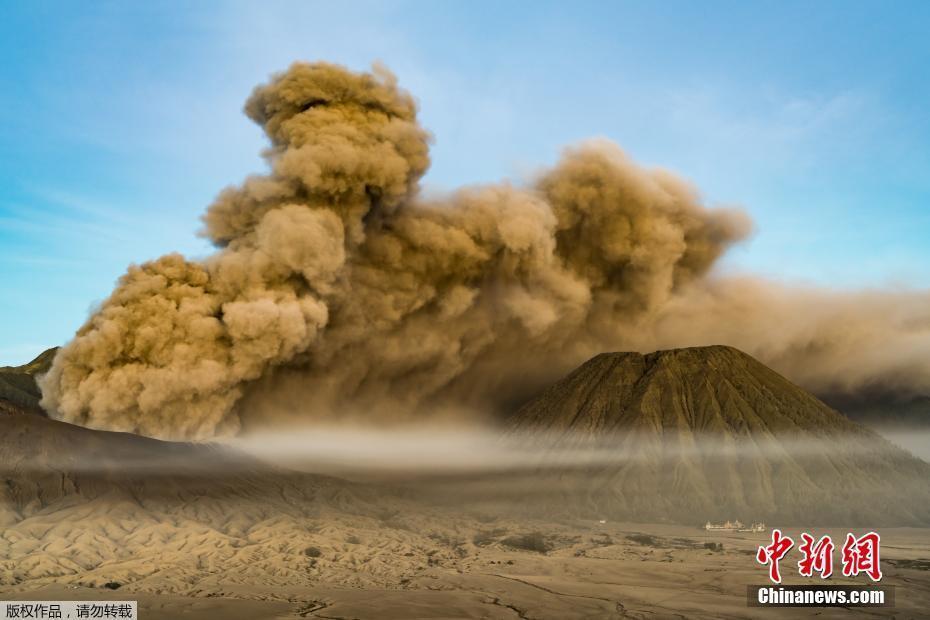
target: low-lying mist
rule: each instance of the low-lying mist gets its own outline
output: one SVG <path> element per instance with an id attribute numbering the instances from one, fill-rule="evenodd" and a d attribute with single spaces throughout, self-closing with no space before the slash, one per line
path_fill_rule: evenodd
<path id="1" fill-rule="evenodd" d="M 321 502 L 378 520 L 381 514 L 408 514 L 442 510 L 490 517 L 591 519 L 691 523 L 711 519 L 778 520 L 783 523 L 930 525 L 930 466 L 868 430 L 850 425 L 844 431 L 820 430 L 797 434 L 757 432 L 698 433 L 641 429 L 594 436 L 575 433 L 510 432 L 493 427 L 461 426 L 369 427 L 305 427 L 278 434 L 256 433 L 221 442 L 191 443 L 164 442 L 128 434 L 94 432 L 35 417 L 29 443 L 7 442 L 0 445 L 2 474 L 7 482 L 0 505 L 9 507 L 6 518 L 15 519 L 52 501 L 101 500 L 102 504 L 168 508 L 204 501 L 218 510 L 236 512 L 246 505 L 300 513 L 321 510 Z M 38 433 L 44 425 L 60 425 L 56 432 Z M 916 443 L 928 441 L 926 433 L 910 437 Z"/>
<path id="2" fill-rule="evenodd" d="M 896 425 L 888 428 L 875 427 L 875 430 L 885 438 L 894 444 L 906 450 L 915 456 L 925 461 L 930 462 L 930 430 L 925 426 L 917 428 L 909 428 Z"/>
<path id="3" fill-rule="evenodd" d="M 402 427 L 386 428 L 327 426 L 296 429 L 278 433 L 255 433 L 222 442 L 262 461 L 288 469 L 333 475 L 352 479 L 403 478 L 567 469 L 614 468 L 629 463 L 669 464 L 678 461 L 713 461 L 719 459 L 761 459 L 772 462 L 834 455 L 867 457 L 885 442 L 872 433 L 847 435 L 835 434 L 814 437 L 801 435 L 723 436 L 712 434 L 669 434 L 657 437 L 654 433 L 627 432 L 595 437 L 579 433 L 503 433 L 494 427 Z M 886 437 L 901 447 L 927 459 L 930 452 L 930 431 L 899 431 Z"/>

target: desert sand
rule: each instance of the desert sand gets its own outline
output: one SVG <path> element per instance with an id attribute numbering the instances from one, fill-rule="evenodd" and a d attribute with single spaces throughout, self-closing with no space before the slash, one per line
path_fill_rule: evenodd
<path id="1" fill-rule="evenodd" d="M 755 561 L 756 548 L 769 541 L 769 533 L 708 532 L 702 529 L 709 508 L 675 516 L 675 523 L 653 524 L 623 521 L 604 512 L 613 506 L 585 487 L 630 491 L 623 481 L 641 470 L 613 464 L 608 484 L 587 469 L 449 469 L 428 474 L 422 462 L 412 471 L 386 471 L 381 463 L 347 468 L 372 452 L 370 442 L 342 441 L 335 452 L 347 457 L 327 476 L 316 465 L 301 471 L 221 446 L 162 442 L 130 434 L 95 431 L 44 418 L 24 410 L 0 420 L 0 599 L 51 600 L 139 600 L 142 619 L 407 618 L 930 618 L 930 527 L 881 527 L 883 584 L 896 587 L 896 607 L 881 609 L 760 609 L 747 606 L 746 586 L 767 584 L 767 569 Z M 863 533 L 862 527 L 819 527 L 812 521 L 806 531 L 842 540 L 848 530 Z M 797 551 L 781 562 L 785 583 L 812 583 L 796 574 Z M 301 443 L 314 435 L 293 434 L 299 451 L 320 454 L 320 444 Z M 829 583 L 869 585 L 868 577 L 832 577 Z M 453 461 L 452 444 L 436 444 L 446 463 Z M 896 511 L 880 509 L 875 514 L 901 519 Z M 874 470 L 844 467 L 862 477 Z M 781 529 L 799 541 L 798 528 Z"/>
<path id="2" fill-rule="evenodd" d="M 87 600 L 139 600 L 141 618 L 603 618 L 930 617 L 930 529 L 883 528 L 883 584 L 897 586 L 895 609 L 753 609 L 746 605 L 746 584 L 766 584 L 766 570 L 753 559 L 757 546 L 768 541 L 768 533 L 709 533 L 696 526 L 619 523 L 580 519 L 559 521 L 501 516 L 478 511 L 447 509 L 393 490 L 335 483 L 299 495 L 293 482 L 246 492 L 232 503 L 221 497 L 183 492 L 153 499 L 120 490 L 89 500 L 68 496 L 5 528 L 0 536 L 0 593 L 3 599 Z M 786 583 L 804 583 L 788 561 L 782 563 Z M 832 578 L 831 583 L 866 583 L 865 579 Z M 815 531 L 844 537 L 845 529 L 820 529 Z M 708 549 L 705 543 L 720 543 L 722 550 Z"/>

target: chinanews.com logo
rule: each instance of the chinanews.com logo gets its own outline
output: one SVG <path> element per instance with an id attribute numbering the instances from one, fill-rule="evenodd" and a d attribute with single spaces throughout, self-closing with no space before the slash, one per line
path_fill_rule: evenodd
<path id="1" fill-rule="evenodd" d="M 770 544 L 758 548 L 755 561 L 768 568 L 768 577 L 772 585 L 752 585 L 747 587 L 747 603 L 752 606 L 876 606 L 888 607 L 894 605 L 894 586 L 877 586 L 883 577 L 880 562 L 880 534 L 872 531 L 857 537 L 854 533 L 848 533 L 839 551 L 841 566 L 837 569 L 844 577 L 853 578 L 861 575 L 871 580 L 872 584 L 856 585 L 823 585 L 824 581 L 834 576 L 834 555 L 836 548 L 832 538 L 828 535 L 817 538 L 806 532 L 800 534 L 801 544 L 796 547 L 800 557 L 796 563 L 798 574 L 803 577 L 811 578 L 817 575 L 821 581 L 818 585 L 782 585 L 782 563 L 795 546 L 795 541 L 778 529 L 772 529 Z"/>

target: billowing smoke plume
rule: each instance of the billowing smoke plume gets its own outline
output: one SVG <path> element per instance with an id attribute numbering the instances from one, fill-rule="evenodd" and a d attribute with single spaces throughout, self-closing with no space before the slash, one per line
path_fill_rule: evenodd
<path id="1" fill-rule="evenodd" d="M 214 255 L 198 263 L 173 254 L 130 269 L 109 297 L 60 353 L 42 383 L 45 407 L 60 418 L 81 424 L 171 438 L 204 438 L 262 424 L 275 414 L 303 417 L 350 414 L 374 417 L 461 408 L 495 411 L 590 355 L 604 350 L 719 343 L 733 344 L 773 362 L 794 378 L 835 387 L 837 375 L 860 385 L 906 370 L 912 382 L 930 385 L 926 364 L 930 326 L 928 314 L 890 317 L 868 300 L 773 290 L 756 282 L 708 280 L 707 274 L 720 254 L 749 232 L 749 221 L 740 211 L 704 209 L 695 190 L 671 173 L 637 167 L 609 142 L 589 143 L 566 151 L 561 161 L 527 187 L 500 185 L 468 188 L 438 200 L 418 196 L 418 181 L 429 166 L 429 134 L 417 124 L 415 102 L 385 69 L 359 75 L 332 64 L 296 64 L 253 92 L 245 112 L 267 132 L 269 173 L 222 192 L 205 214 L 206 234 L 219 248 Z M 890 334 L 922 333 L 899 358 L 876 348 Z M 859 367 L 851 359 L 864 345 L 868 359 Z M 836 372 L 837 360 L 850 359 Z M 850 333 L 841 321 L 858 327 Z"/>

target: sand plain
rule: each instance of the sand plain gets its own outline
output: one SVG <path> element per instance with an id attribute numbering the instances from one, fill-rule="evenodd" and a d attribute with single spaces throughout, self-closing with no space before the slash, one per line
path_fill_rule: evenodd
<path id="1" fill-rule="evenodd" d="M 286 618 L 807 618 L 930 618 L 930 530 L 915 528 L 881 529 L 883 584 L 896 586 L 895 609 L 759 609 L 746 606 L 746 585 L 766 583 L 766 569 L 755 562 L 755 549 L 768 540 L 768 534 L 706 532 L 696 526 L 517 518 L 423 504 L 402 494 L 377 497 L 335 487 L 316 495 L 313 507 L 285 493 L 238 498 L 235 503 L 208 497 L 151 500 L 126 498 L 117 493 L 87 501 L 63 499 L 4 529 L 0 538 L 0 599 L 59 600 L 139 600 L 141 619 Z M 796 574 L 793 554 L 782 563 L 786 583 L 811 583 Z M 867 578 L 833 578 L 830 583 L 867 583 Z M 844 528 L 809 530 L 842 538 Z M 800 530 L 785 530 L 797 539 Z"/>

